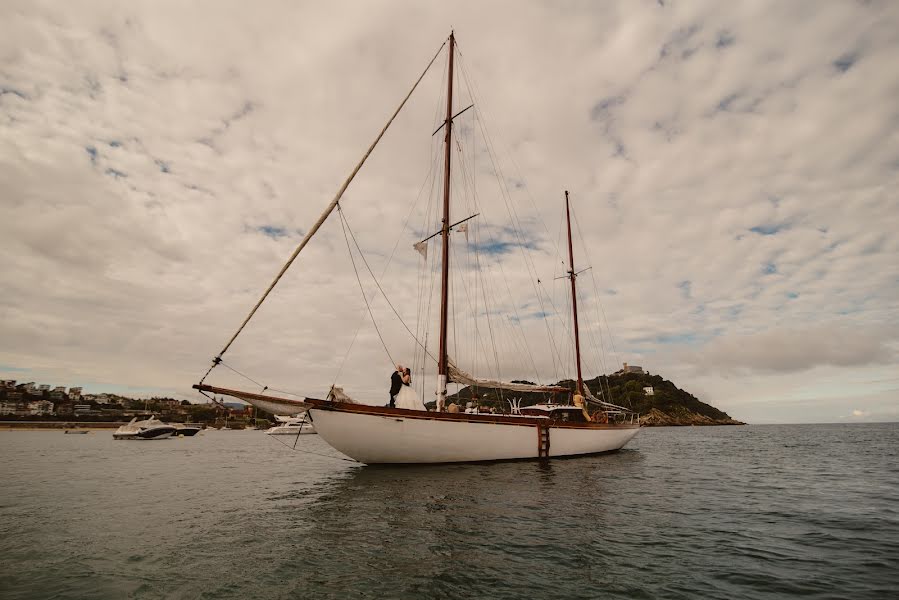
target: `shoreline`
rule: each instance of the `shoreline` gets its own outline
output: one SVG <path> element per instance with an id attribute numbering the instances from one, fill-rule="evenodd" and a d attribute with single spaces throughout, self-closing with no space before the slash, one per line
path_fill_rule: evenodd
<path id="1" fill-rule="evenodd" d="M 127 421 L 117 422 L 53 421 L 0 421 L 0 431 L 6 431 L 27 430 L 31 431 L 64 429 L 69 430 L 99 430 L 114 429 L 127 424 Z"/>

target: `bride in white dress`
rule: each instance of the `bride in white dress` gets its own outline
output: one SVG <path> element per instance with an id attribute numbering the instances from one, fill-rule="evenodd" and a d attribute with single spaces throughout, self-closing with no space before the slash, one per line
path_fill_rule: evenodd
<path id="1" fill-rule="evenodd" d="M 414 410 L 426 411 L 427 410 L 415 391 L 411 386 L 411 373 L 407 367 L 402 378 L 403 384 L 400 390 L 395 397 L 395 407 L 400 408 Z"/>

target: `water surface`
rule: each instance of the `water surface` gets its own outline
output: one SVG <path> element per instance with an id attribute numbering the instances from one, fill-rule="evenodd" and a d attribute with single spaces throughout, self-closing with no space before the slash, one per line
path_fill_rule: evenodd
<path id="1" fill-rule="evenodd" d="M 0 491 L 0 593 L 5 598 L 384 598 L 460 597 L 671 598 L 887 598 L 899 594 L 899 424 L 644 429 L 625 450 L 612 455 L 555 461 L 424 467 L 364 467 L 342 460 L 317 436 L 302 436 L 293 452 L 291 437 L 274 438 L 255 431 L 207 431 L 194 438 L 142 442 L 114 441 L 108 430 L 74 437 L 57 432 L 0 432 L 3 467 Z"/>

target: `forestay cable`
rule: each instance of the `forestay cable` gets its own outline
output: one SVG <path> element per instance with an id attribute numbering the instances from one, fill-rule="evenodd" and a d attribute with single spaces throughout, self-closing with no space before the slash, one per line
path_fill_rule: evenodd
<path id="1" fill-rule="evenodd" d="M 201 380 L 201 384 L 212 370 L 221 360 L 222 355 L 226 352 L 248 323 L 298 255 L 332 212 L 348 187 L 374 149 L 404 106 L 441 52 L 447 42 L 443 43 L 422 73 L 351 173 L 344 182 L 331 202 L 313 226 L 307 233 L 238 329 L 215 358 L 212 365 Z"/>

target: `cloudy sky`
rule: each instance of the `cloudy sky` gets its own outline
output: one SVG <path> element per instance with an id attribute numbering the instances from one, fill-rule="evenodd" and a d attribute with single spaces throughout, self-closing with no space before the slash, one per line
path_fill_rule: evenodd
<path id="1" fill-rule="evenodd" d="M 459 219 L 478 209 L 470 242 L 458 244 L 460 272 L 511 295 L 492 304 L 494 321 L 521 326 L 499 342 L 494 367 L 510 378 L 571 376 L 563 279 L 557 254 L 563 190 L 570 189 L 581 234 L 576 245 L 587 272 L 581 277 L 583 326 L 589 333 L 587 376 L 620 362 L 643 365 L 736 417 L 753 423 L 898 420 L 899 411 L 899 3 L 888 1 L 699 2 L 328 2 L 7 2 L 0 4 L 0 272 L 0 377 L 140 395 L 155 393 L 198 399 L 189 387 L 199 379 L 453 28 L 478 107 L 459 118 L 460 148 L 470 141 L 471 188 L 459 185 Z M 391 366 L 365 310 L 337 214 L 328 221 L 226 356 L 229 365 L 268 386 L 321 397 L 335 380 L 364 401 L 382 401 Z M 343 203 L 348 224 L 409 328 L 420 332 L 419 272 L 427 268 L 410 246 L 433 222 L 430 187 L 441 136 L 435 136 L 445 58 L 440 58 L 348 191 Z M 371 309 L 394 359 L 412 363 L 416 348 L 382 298 Z M 462 253 L 479 246 L 487 266 L 474 270 Z M 248 386 L 221 366 L 208 381 Z M 487 126 L 497 165 L 475 139 Z M 520 237 L 502 223 L 510 213 L 518 219 Z M 501 171 L 500 185 L 481 182 L 482 176 Z M 476 346 L 466 367 L 478 371 Z M 470 99 L 460 90 L 457 110 Z"/>

